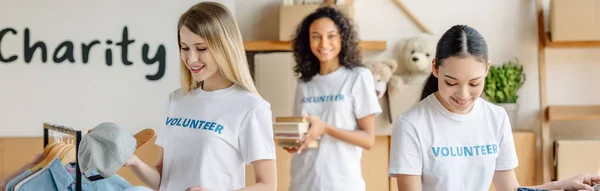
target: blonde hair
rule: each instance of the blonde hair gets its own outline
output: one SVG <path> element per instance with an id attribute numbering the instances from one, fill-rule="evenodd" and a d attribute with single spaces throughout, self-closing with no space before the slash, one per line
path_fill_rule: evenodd
<path id="1" fill-rule="evenodd" d="M 177 28 L 178 42 L 178 46 L 180 46 L 180 36 L 179 32 L 183 26 L 187 27 L 192 32 L 204 39 L 213 58 L 218 66 L 220 74 L 226 79 L 237 85 L 241 86 L 251 92 L 258 94 L 252 78 L 246 56 L 240 31 L 238 25 L 229 9 L 220 3 L 210 2 L 202 2 L 193 6 L 180 17 Z M 183 61 L 180 58 L 181 88 L 185 93 L 198 88 L 198 84 L 194 82 L 190 72 Z M 181 51 L 181 46 L 178 50 Z"/>

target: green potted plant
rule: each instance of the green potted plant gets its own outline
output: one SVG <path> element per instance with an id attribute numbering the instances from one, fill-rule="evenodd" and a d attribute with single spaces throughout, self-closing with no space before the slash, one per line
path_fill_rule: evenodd
<path id="1" fill-rule="evenodd" d="M 488 100 L 489 101 L 502 107 L 506 110 L 512 127 L 514 128 L 516 124 L 518 112 L 518 105 L 517 101 L 519 97 L 517 94 L 519 89 L 521 88 L 525 81 L 526 77 L 522 66 L 517 58 L 515 58 L 497 66 L 491 65 L 484 86 L 484 93 Z"/>

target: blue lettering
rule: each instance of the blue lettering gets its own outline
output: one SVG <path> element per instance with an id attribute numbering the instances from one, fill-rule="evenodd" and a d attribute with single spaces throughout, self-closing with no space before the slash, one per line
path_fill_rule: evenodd
<path id="1" fill-rule="evenodd" d="M 473 156 L 473 154 L 472 147 L 466 147 L 465 145 L 464 149 L 465 153 L 465 156 Z"/>
<path id="2" fill-rule="evenodd" d="M 198 121 L 200 120 L 191 120 L 190 128 L 192 128 L 196 129 L 198 124 Z"/>
<path id="3" fill-rule="evenodd" d="M 166 122 L 165 126 L 166 125 L 167 125 L 174 119 L 172 118 L 167 117 Z"/>
<path id="4" fill-rule="evenodd" d="M 166 124 L 168 125 L 179 126 L 189 128 L 198 129 L 202 129 L 215 132 L 219 134 L 223 134 L 224 126 L 218 123 L 214 122 L 198 120 L 187 118 L 177 118 L 167 117 L 166 120 Z"/>
<path id="5" fill-rule="evenodd" d="M 449 154 L 449 149 L 446 147 L 442 147 L 441 150 L 442 155 L 444 156 L 448 156 Z"/>
<path id="6" fill-rule="evenodd" d="M 216 124 L 217 123 L 211 123 L 211 125 L 210 125 L 208 130 L 213 131 Z"/>
<path id="7" fill-rule="evenodd" d="M 462 147 L 456 147 L 457 155 L 459 156 L 463 156 L 463 151 Z"/>
<path id="8" fill-rule="evenodd" d="M 219 132 L 217 133 L 222 134 L 223 126 L 222 125 L 218 125 L 215 130 L 215 132 Z"/>
<path id="9" fill-rule="evenodd" d="M 183 127 L 188 127 L 190 123 L 191 120 L 190 120 L 186 118 L 187 119 L 184 119 L 183 123 Z"/>
<path id="10" fill-rule="evenodd" d="M 332 101 L 340 101 L 344 100 L 344 95 L 342 94 L 337 94 L 335 95 L 326 95 L 322 96 L 306 97 L 302 98 L 302 103 L 307 103 L 305 102 L 312 103 L 330 102 Z"/>
<path id="11" fill-rule="evenodd" d="M 438 157 L 440 148 L 438 147 L 431 147 L 433 153 L 435 157 Z"/>
<path id="12" fill-rule="evenodd" d="M 172 118 L 170 124 L 171 125 L 176 125 L 177 121 L 177 118 Z"/>
<path id="13" fill-rule="evenodd" d="M 202 129 L 203 129 L 207 130 L 210 125 L 212 122 L 206 122 L 203 127 Z"/>
<path id="14" fill-rule="evenodd" d="M 431 147 L 431 151 L 432 151 L 434 157 L 440 157 L 440 155 L 443 157 L 452 157 L 471 156 L 490 155 L 496 153 L 498 153 L 498 146 L 495 144 L 488 144 L 488 145 L 466 146 L 447 146 L 435 147 Z M 475 152 L 472 151 L 474 150 Z"/>
<path id="15" fill-rule="evenodd" d="M 486 149 L 484 144 L 483 146 L 480 147 L 482 155 L 487 155 Z"/>

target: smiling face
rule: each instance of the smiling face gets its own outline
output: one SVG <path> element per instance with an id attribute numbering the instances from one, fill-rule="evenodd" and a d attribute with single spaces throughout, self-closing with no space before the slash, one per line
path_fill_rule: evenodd
<path id="1" fill-rule="evenodd" d="M 324 63 L 332 61 L 339 60 L 339 54 L 341 50 L 341 37 L 337 26 L 334 21 L 329 18 L 325 17 L 316 20 L 311 24 L 309 29 L 310 41 L 310 47 L 313 54 L 318 58 L 321 63 Z"/>
<path id="2" fill-rule="evenodd" d="M 484 82 L 490 63 L 483 63 L 477 60 L 472 56 L 468 56 L 464 58 L 458 57 L 449 57 L 443 60 L 443 63 L 440 67 L 436 68 L 434 60 L 433 65 L 433 74 L 438 80 L 438 94 L 436 95 L 442 104 L 451 112 L 461 114 L 466 114 L 470 112 L 476 99 L 480 97 L 484 87 Z"/>
<path id="3" fill-rule="evenodd" d="M 182 60 L 190 72 L 192 77 L 195 82 L 200 82 L 215 76 L 219 75 L 217 63 L 214 60 L 212 55 L 208 49 L 206 41 L 201 37 L 197 35 L 191 31 L 186 26 L 182 26 L 180 32 L 180 56 Z"/>

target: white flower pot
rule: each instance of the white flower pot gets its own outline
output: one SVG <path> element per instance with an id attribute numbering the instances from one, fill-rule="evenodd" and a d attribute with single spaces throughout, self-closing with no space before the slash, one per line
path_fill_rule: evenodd
<path id="1" fill-rule="evenodd" d="M 505 109 L 508 115 L 510 121 L 511 127 L 514 129 L 516 127 L 518 114 L 518 107 L 519 105 L 515 103 L 499 103 L 501 104 L 497 104 Z"/>

